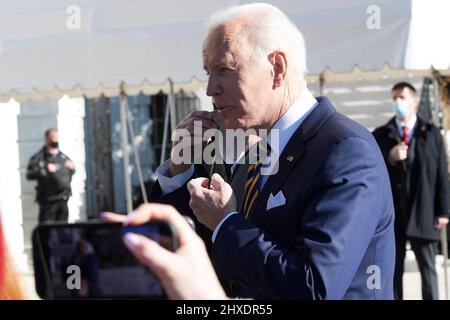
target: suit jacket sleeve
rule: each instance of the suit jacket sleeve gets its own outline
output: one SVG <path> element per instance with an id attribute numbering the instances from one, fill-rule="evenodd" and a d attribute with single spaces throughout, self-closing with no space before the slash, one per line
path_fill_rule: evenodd
<path id="1" fill-rule="evenodd" d="M 349 288 L 351 282 L 361 262 L 380 220 L 380 216 L 387 206 L 392 207 L 392 198 L 385 199 L 385 190 L 390 190 L 389 182 L 384 164 L 380 154 L 367 142 L 359 138 L 348 138 L 334 145 L 316 171 L 312 180 L 312 196 L 301 211 L 297 213 L 303 217 L 303 223 L 299 228 L 295 244 L 289 247 L 277 242 L 276 236 L 268 234 L 247 220 L 241 215 L 234 215 L 227 220 L 221 228 L 213 247 L 213 257 L 219 276 L 244 283 L 272 298 L 283 299 L 341 299 Z M 292 178 L 301 179 L 301 173 L 297 171 L 297 176 Z M 296 201 L 287 195 L 287 201 Z"/>
<path id="2" fill-rule="evenodd" d="M 386 137 L 386 128 L 382 127 L 384 128 L 379 128 L 374 131 L 373 134 L 376 140 L 384 159 L 387 167 L 390 168 L 395 168 L 400 166 L 402 162 L 392 160 L 390 156 L 390 153 L 391 149 L 396 145 L 389 145 L 388 140 Z"/>
<path id="3" fill-rule="evenodd" d="M 448 201 L 449 191 L 448 168 L 447 162 L 446 153 L 444 142 L 442 137 L 438 130 L 435 131 L 436 138 L 438 142 L 437 144 L 439 149 L 438 168 L 436 181 L 435 204 L 435 215 L 438 216 L 449 217 L 449 205 Z"/>
<path id="4" fill-rule="evenodd" d="M 182 215 L 190 217 L 194 221 L 195 227 L 197 234 L 204 240 L 207 249 L 209 253 L 211 249 L 211 243 L 212 231 L 210 230 L 198 221 L 192 210 L 189 206 L 190 199 L 190 195 L 187 189 L 187 182 L 181 187 L 163 196 L 162 191 L 160 185 L 157 180 L 153 185 L 150 192 L 149 198 L 150 202 L 162 203 L 163 204 L 171 205 L 177 209 Z M 208 176 L 204 170 L 202 165 L 195 165 L 194 174 L 191 178 L 202 177 Z"/>
<path id="5" fill-rule="evenodd" d="M 65 159 L 65 161 L 69 161 L 73 163 L 73 162 L 70 157 L 69 157 L 65 154 L 61 152 L 62 156 L 63 155 Z M 75 168 L 71 170 L 68 169 L 68 172 L 69 170 L 71 176 L 73 176 L 75 174 L 76 170 L 76 168 Z"/>
<path id="6" fill-rule="evenodd" d="M 26 177 L 29 180 L 38 180 L 38 179 L 46 177 L 48 175 L 45 162 L 43 161 L 43 157 L 41 153 L 39 151 L 37 154 L 33 155 L 29 161 L 27 168 Z"/>

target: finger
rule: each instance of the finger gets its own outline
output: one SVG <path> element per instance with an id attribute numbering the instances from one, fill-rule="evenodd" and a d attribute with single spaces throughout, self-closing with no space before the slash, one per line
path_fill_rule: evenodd
<path id="1" fill-rule="evenodd" d="M 126 215 L 113 213 L 114 212 L 101 212 L 100 217 L 101 220 L 109 222 L 115 222 L 124 223 L 127 219 L 128 218 Z"/>
<path id="2" fill-rule="evenodd" d="M 195 233 L 191 227 L 181 214 L 173 207 L 168 205 L 153 203 L 147 203 L 149 204 L 144 204 L 135 209 L 128 219 L 129 224 L 133 225 L 137 225 L 142 224 L 151 220 L 162 220 L 171 223 L 175 229 L 179 237 L 180 245 L 186 243 L 187 239 L 191 239 L 196 237 Z"/>
<path id="3" fill-rule="evenodd" d="M 126 233 L 123 238 L 124 244 L 141 263 L 149 267 L 159 278 L 163 278 L 163 272 L 167 266 L 173 265 L 174 254 L 162 247 L 154 241 L 141 235 L 136 234 L 132 233 Z"/>
<path id="4" fill-rule="evenodd" d="M 211 129 L 218 129 L 218 124 L 217 126 L 216 122 L 210 121 L 204 122 L 206 121 L 201 122 L 197 120 L 194 123 L 188 124 L 181 129 L 187 130 L 191 135 L 192 135 L 196 133 L 203 133 L 208 130 Z"/>
<path id="5" fill-rule="evenodd" d="M 210 179 L 206 178 L 201 182 L 201 187 L 209 189 L 210 183 Z"/>
<path id="6" fill-rule="evenodd" d="M 214 173 L 211 178 L 211 189 L 214 190 L 220 190 L 223 182 L 224 184 L 225 182 L 221 176 L 219 174 L 215 173 Z"/>
<path id="7" fill-rule="evenodd" d="M 185 131 L 175 136 L 178 140 L 179 139 L 185 136 L 190 137 L 199 137 L 200 140 L 203 140 L 206 131 L 213 129 L 219 130 L 218 129 L 217 125 L 206 125 L 208 126 L 203 126 L 202 125 L 201 130 L 193 126 L 190 126 L 180 129 Z"/>
<path id="8" fill-rule="evenodd" d="M 188 182 L 187 187 L 187 188 L 191 195 L 198 190 L 201 190 L 205 184 L 208 184 L 209 186 L 209 179 L 204 177 L 201 177 L 199 178 L 192 179 Z"/>
<path id="9" fill-rule="evenodd" d="M 201 118 L 191 118 L 186 120 L 184 124 L 187 126 L 199 127 L 200 126 L 216 126 L 217 128 L 217 124 L 214 120 Z"/>
<path id="10" fill-rule="evenodd" d="M 203 118 L 208 119 L 212 117 L 208 115 L 210 113 L 206 111 L 194 111 L 190 113 L 184 118 L 180 121 L 180 125 L 187 121 L 188 121 L 193 118 Z"/>
<path id="11" fill-rule="evenodd" d="M 197 117 L 202 118 L 209 119 L 213 119 L 214 115 L 214 112 L 208 111 L 194 111 L 190 113 L 187 118 Z"/>

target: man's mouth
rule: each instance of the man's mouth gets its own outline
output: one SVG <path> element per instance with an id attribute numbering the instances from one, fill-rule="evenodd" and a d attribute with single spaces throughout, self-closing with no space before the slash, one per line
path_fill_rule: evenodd
<path id="1" fill-rule="evenodd" d="M 217 106 L 217 110 L 220 114 L 221 113 L 225 110 L 231 107 L 232 106 Z"/>

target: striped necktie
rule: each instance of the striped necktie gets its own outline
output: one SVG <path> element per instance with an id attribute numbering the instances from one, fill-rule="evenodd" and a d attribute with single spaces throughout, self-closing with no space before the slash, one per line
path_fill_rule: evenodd
<path id="1" fill-rule="evenodd" d="M 243 212 L 246 218 L 248 218 L 252 210 L 258 196 L 260 192 L 261 168 L 263 165 L 261 160 L 265 153 L 268 157 L 269 156 L 271 149 L 269 144 L 267 144 L 267 151 L 263 152 L 265 149 L 262 144 L 258 144 L 257 149 L 257 160 L 255 164 L 250 165 L 247 173 L 247 180 L 245 186 L 245 190 L 243 202 Z"/>

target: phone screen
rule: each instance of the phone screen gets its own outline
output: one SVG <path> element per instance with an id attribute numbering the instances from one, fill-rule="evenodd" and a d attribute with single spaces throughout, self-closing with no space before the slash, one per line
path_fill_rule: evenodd
<path id="1" fill-rule="evenodd" d="M 33 252 L 37 294 L 43 299 L 88 299 L 111 298 L 142 298 L 157 299 L 164 298 L 164 293 L 159 281 L 152 272 L 135 258 L 124 245 L 122 238 L 125 233 L 130 232 L 145 235 L 167 249 L 172 251 L 176 249 L 177 243 L 175 236 L 169 225 L 161 222 L 153 222 L 138 226 L 124 226 L 119 223 L 110 223 L 99 222 L 95 223 L 69 224 L 53 224 L 37 226 L 33 234 Z"/>

